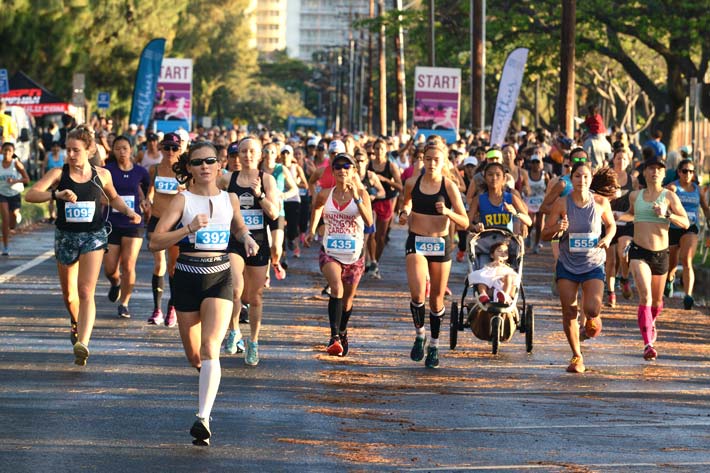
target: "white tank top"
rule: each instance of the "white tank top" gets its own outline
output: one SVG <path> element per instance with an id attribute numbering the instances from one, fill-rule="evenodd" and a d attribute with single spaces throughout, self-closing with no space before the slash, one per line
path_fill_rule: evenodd
<path id="1" fill-rule="evenodd" d="M 12 184 L 8 184 L 8 179 L 12 179 L 17 180 L 22 178 L 21 174 L 17 171 L 16 164 L 16 159 L 13 158 L 7 169 L 0 163 L 0 195 L 7 197 L 13 197 L 21 193 L 24 189 L 24 184 L 20 182 Z"/>
<path id="2" fill-rule="evenodd" d="M 543 201 L 546 189 L 545 176 L 545 171 L 542 171 L 540 179 L 536 181 L 529 177 L 530 195 L 525 197 L 525 201 L 529 211 L 534 213 L 538 212 Z"/>
<path id="3" fill-rule="evenodd" d="M 338 209 L 333 200 L 334 187 L 330 192 L 325 205 L 323 215 L 325 226 L 323 245 L 326 254 L 343 264 L 351 264 L 356 262 L 362 254 L 364 239 L 364 222 L 355 202 L 351 199 L 344 209 Z"/>
<path id="4" fill-rule="evenodd" d="M 143 167 L 147 169 L 151 166 L 158 164 L 162 161 L 163 157 L 161 152 L 159 150 L 158 153 L 157 158 L 155 158 L 151 157 L 145 150 L 142 160 L 140 164 Z"/>
<path id="5" fill-rule="evenodd" d="M 234 213 L 228 193 L 223 191 L 214 196 L 203 196 L 194 194 L 189 191 L 183 191 L 182 194 L 185 199 L 185 203 L 181 220 L 181 225 L 187 227 L 197 214 L 205 214 L 210 216 L 209 225 L 188 236 L 189 245 L 198 251 L 226 251 L 230 233 L 230 227 Z M 188 250 L 184 248 L 181 244 L 181 249 Z"/>

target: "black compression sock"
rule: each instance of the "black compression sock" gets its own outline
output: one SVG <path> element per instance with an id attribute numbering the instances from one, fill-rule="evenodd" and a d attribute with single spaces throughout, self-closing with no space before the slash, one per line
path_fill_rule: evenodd
<path id="1" fill-rule="evenodd" d="M 152 290 L 154 302 L 154 309 L 160 309 L 161 305 L 162 297 L 164 290 L 164 277 L 153 274 L 152 277 Z"/>
<path id="2" fill-rule="evenodd" d="M 337 336 L 341 321 L 343 309 L 343 298 L 335 298 L 331 296 L 329 299 L 328 307 L 328 311 L 331 334 L 331 338 Z"/>
<path id="3" fill-rule="evenodd" d="M 344 334 L 347 330 L 347 326 L 352 312 L 352 307 L 348 310 L 343 310 L 339 326 L 339 332 Z"/>
<path id="4" fill-rule="evenodd" d="M 430 311 L 429 317 L 430 321 L 430 326 L 431 336 L 434 340 L 439 338 L 440 330 L 442 319 L 445 313 L 444 308 L 440 312 L 436 313 Z"/>

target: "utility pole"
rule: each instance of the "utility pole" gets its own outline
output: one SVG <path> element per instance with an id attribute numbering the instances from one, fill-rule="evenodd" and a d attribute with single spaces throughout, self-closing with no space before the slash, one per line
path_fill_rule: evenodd
<path id="1" fill-rule="evenodd" d="M 484 125 L 484 65 L 485 60 L 484 51 L 485 44 L 483 40 L 485 19 L 484 15 L 483 0 L 470 0 L 470 39 L 471 61 L 471 80 L 470 85 L 471 107 L 470 113 L 473 131 L 477 132 L 483 129 Z"/>
<path id="2" fill-rule="evenodd" d="M 561 51 L 560 55 L 561 59 L 560 89 L 559 104 L 559 125 L 561 130 L 569 137 L 574 137 L 574 127 L 575 83 L 575 41 L 576 19 L 576 0 L 564 0 L 562 3 L 562 22 Z"/>
<path id="3" fill-rule="evenodd" d="M 436 67 L 435 41 L 435 0 L 429 0 L 429 39 L 428 43 L 429 49 L 429 63 L 430 67 Z"/>
<path id="4" fill-rule="evenodd" d="M 354 129 L 355 87 L 355 41 L 352 34 L 352 28 L 349 33 L 349 54 L 348 61 L 349 71 L 348 116 L 348 120 L 347 127 L 350 132 Z"/>
<path id="5" fill-rule="evenodd" d="M 379 41 L 379 103 L 380 124 L 379 133 L 382 134 L 387 134 L 387 111 L 386 58 L 386 48 L 385 50 L 386 43 L 385 26 L 383 21 L 380 26 Z M 382 21 L 385 10 L 384 0 L 378 0 L 378 15 Z"/>
<path id="6" fill-rule="evenodd" d="M 405 75 L 404 52 L 404 43 L 403 32 L 401 24 L 402 17 L 398 14 L 397 19 L 398 23 L 394 41 L 396 54 L 395 53 L 397 83 L 397 128 L 399 133 L 405 133 L 407 126 L 407 110 L 406 87 Z M 402 10 L 402 0 L 394 0 L 394 7 L 398 12 Z"/>
<path id="7" fill-rule="evenodd" d="M 373 134 L 374 118 L 374 76 L 373 72 L 374 68 L 373 64 L 374 60 L 374 54 L 373 33 L 368 30 L 368 49 L 367 72 L 367 130 L 368 134 Z M 374 0 L 369 0 L 369 18 L 374 20 L 375 14 Z"/>

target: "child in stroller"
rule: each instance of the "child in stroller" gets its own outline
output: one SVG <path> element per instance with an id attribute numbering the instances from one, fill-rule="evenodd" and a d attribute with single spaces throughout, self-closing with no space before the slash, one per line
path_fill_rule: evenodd
<path id="1" fill-rule="evenodd" d="M 509 305 L 513 303 L 517 288 L 518 274 L 507 264 L 508 258 L 509 243 L 506 239 L 493 244 L 490 249 L 489 253 L 491 261 L 479 270 L 472 271 L 469 276 L 469 280 L 476 285 L 478 296 L 477 300 L 483 309 L 492 300 L 498 303 Z"/>

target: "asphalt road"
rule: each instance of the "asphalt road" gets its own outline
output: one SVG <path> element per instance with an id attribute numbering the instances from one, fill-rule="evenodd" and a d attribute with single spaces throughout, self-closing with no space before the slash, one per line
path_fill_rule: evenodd
<path id="1" fill-rule="evenodd" d="M 363 280 L 350 329 L 351 355 L 339 360 L 323 353 L 328 336 L 326 303 L 315 297 L 321 286 L 315 249 L 306 250 L 300 260 L 292 259 L 286 281 L 273 281 L 265 297 L 265 326 L 260 344 L 261 363 L 255 368 L 245 366 L 240 355 L 222 357 L 222 385 L 212 414 L 213 446 L 206 448 L 191 446 L 189 432 L 197 407 L 197 373 L 186 363 L 177 330 L 145 324 L 151 310 L 150 279 L 152 260 L 148 251 L 141 254 L 131 320 L 117 320 L 115 306 L 106 299 L 108 285 L 102 277 L 97 290 L 97 322 L 91 344 L 92 354 L 86 367 L 75 367 L 68 335 L 68 317 L 62 303 L 52 251 L 52 228 L 41 225 L 14 238 L 12 256 L 0 258 L 0 413 L 4 427 L 0 431 L 0 471 L 24 472 L 229 471 L 566 471 L 710 471 L 710 344 L 708 307 L 684 312 L 678 299 L 670 300 L 659 322 L 658 362 L 644 362 L 633 301 L 621 301 L 617 310 L 604 309 L 604 330 L 600 338 L 583 343 L 588 372 L 579 376 L 565 373 L 570 354 L 561 327 L 559 301 L 550 296 L 551 258 L 549 250 L 525 258 L 524 284 L 528 301 L 536 305 L 536 349 L 528 356 L 520 333 L 502 347 L 499 356 L 491 355 L 489 345 L 461 332 L 456 351 L 448 350 L 448 323 L 443 331 L 441 369 L 432 371 L 408 359 L 414 333 L 409 312 L 403 254 L 404 229 L 396 228 L 382 264 L 383 280 Z M 455 263 L 449 286 L 458 298 L 462 290 L 466 265 Z"/>

